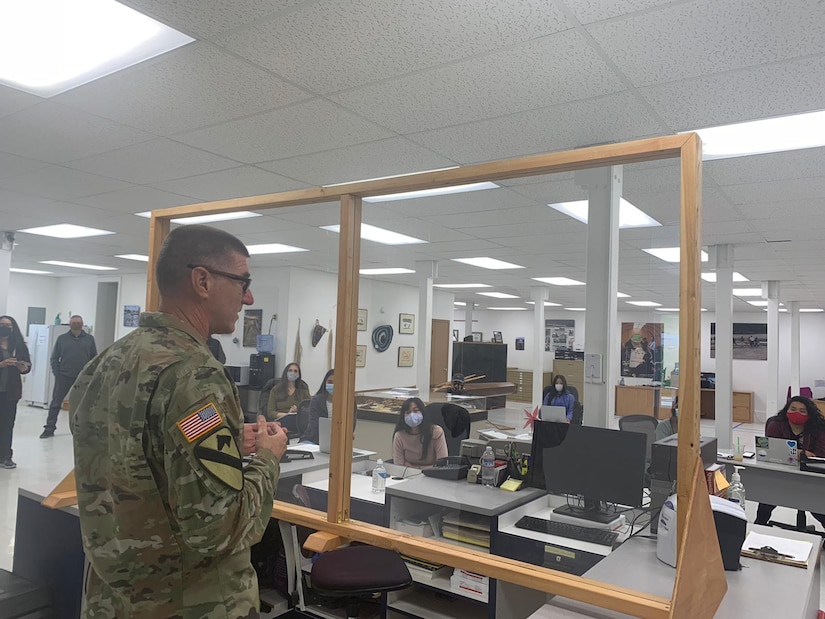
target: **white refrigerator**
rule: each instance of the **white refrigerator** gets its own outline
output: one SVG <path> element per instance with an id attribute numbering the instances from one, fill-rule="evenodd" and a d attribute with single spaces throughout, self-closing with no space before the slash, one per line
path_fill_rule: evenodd
<path id="1" fill-rule="evenodd" d="M 58 336 L 69 331 L 69 325 L 30 325 L 28 335 L 28 346 L 32 363 L 32 368 L 29 374 L 22 376 L 25 382 L 23 388 L 23 399 L 31 405 L 45 408 L 49 406 L 54 386 L 54 377 L 51 370 L 50 359 L 55 342 Z"/>

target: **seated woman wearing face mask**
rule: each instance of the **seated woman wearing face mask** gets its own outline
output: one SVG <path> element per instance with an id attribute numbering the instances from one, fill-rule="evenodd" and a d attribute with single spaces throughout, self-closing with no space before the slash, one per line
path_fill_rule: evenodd
<path id="1" fill-rule="evenodd" d="M 409 398 L 402 404 L 399 419 L 395 428 L 393 439 L 393 461 L 395 465 L 417 468 L 432 466 L 436 459 L 449 456 L 443 428 L 424 415 L 424 403 L 418 398 Z"/>
<path id="2" fill-rule="evenodd" d="M 306 429 L 300 437 L 300 442 L 318 444 L 319 442 L 319 424 L 318 419 L 321 417 L 332 417 L 333 411 L 334 369 L 330 369 L 325 375 L 317 392 L 310 398 L 309 415 L 309 420 Z M 357 420 L 357 407 L 353 419 L 353 433 Z"/>
<path id="3" fill-rule="evenodd" d="M 554 388 L 548 392 L 543 402 L 544 406 L 564 406 L 566 410 L 566 415 L 568 422 L 572 422 L 575 399 L 573 394 L 568 390 L 566 378 L 559 374 L 554 376 L 553 383 Z"/>

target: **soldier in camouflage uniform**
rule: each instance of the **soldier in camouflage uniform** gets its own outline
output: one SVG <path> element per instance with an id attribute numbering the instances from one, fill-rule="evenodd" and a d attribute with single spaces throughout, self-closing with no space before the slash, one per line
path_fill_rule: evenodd
<path id="1" fill-rule="evenodd" d="M 279 472 L 279 460 L 286 448 L 287 436 L 278 424 L 259 417 L 257 425 L 247 426 L 247 437 L 254 437 L 256 455 L 244 470 L 242 466 L 244 424 L 237 391 L 205 343 L 209 333 L 232 333 L 241 307 L 253 303 L 245 246 L 230 234 L 204 226 L 183 226 L 171 232 L 160 253 L 156 273 L 161 296 L 160 312 L 141 314 L 140 327 L 108 348 L 83 370 L 71 391 L 70 406 L 82 540 L 89 565 L 84 587 L 83 617 L 218 619 L 260 616 L 256 575 L 250 561 L 250 547 L 259 541 L 269 520 Z"/>

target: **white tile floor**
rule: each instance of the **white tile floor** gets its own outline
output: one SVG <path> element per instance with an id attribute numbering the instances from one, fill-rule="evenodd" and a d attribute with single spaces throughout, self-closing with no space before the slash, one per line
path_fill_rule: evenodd
<path id="1" fill-rule="evenodd" d="M 10 470 L 0 469 L 0 568 L 11 570 L 13 557 L 18 487 L 50 488 L 57 484 L 73 468 L 72 440 L 68 427 L 68 417 L 65 411 L 61 412 L 55 437 L 45 440 L 38 439 L 46 416 L 46 410 L 20 405 L 18 409 L 13 448 L 18 469 Z M 753 445 L 753 437 L 764 432 L 764 423 L 742 424 L 734 428 L 734 442 L 738 436 L 745 445 Z M 779 507 L 773 512 L 772 519 L 795 524 L 795 510 Z M 701 430 L 702 436 L 715 436 L 714 422 L 702 420 Z M 514 410 L 512 414 L 505 415 L 504 419 L 511 422 L 521 420 L 522 412 Z M 748 502 L 746 509 L 750 522 L 755 518 L 756 504 Z M 825 609 L 825 577 L 821 586 L 822 605 Z M 820 524 L 808 515 L 809 524 L 815 524 L 820 531 Z M 618 418 L 614 418 L 613 426 L 618 428 Z"/>

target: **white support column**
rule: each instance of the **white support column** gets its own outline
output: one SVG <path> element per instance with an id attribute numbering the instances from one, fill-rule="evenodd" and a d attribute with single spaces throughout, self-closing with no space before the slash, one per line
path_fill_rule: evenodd
<path id="1" fill-rule="evenodd" d="M 533 361 L 532 402 L 533 406 L 541 406 L 542 402 L 544 364 L 544 341 L 545 307 L 543 302 L 549 298 L 549 292 L 548 288 L 540 286 L 531 286 L 531 298 L 534 302 L 534 342 Z"/>
<path id="2" fill-rule="evenodd" d="M 471 335 L 473 330 L 473 312 L 474 304 L 469 298 L 466 302 L 465 311 L 465 328 L 464 337 Z"/>
<path id="3" fill-rule="evenodd" d="M 722 449 L 732 449 L 732 353 L 733 349 L 732 314 L 732 283 L 734 263 L 734 249 L 732 245 L 725 244 L 709 247 L 709 263 L 715 267 L 716 275 L 715 355 L 716 362 L 715 415 L 715 425 L 718 447 Z"/>
<path id="4" fill-rule="evenodd" d="M 791 396 L 800 394 L 801 381 L 800 368 L 800 314 L 798 301 L 792 301 L 789 305 L 789 309 L 791 317 L 791 339 L 790 343 L 791 365 Z"/>
<path id="5" fill-rule="evenodd" d="M 587 269 L 585 351 L 584 419 L 587 426 L 608 427 L 615 410 L 614 399 L 614 387 L 619 359 L 617 312 L 617 300 L 619 208 L 623 170 L 620 165 L 576 172 L 574 181 L 588 191 Z M 598 372 L 599 378 L 592 378 L 593 372 Z"/>
<path id="6" fill-rule="evenodd" d="M 779 358 L 778 323 L 779 295 L 779 281 L 764 281 L 762 285 L 762 297 L 768 301 L 767 312 L 767 340 L 768 352 L 767 356 L 766 405 L 766 418 L 773 415 L 780 409 L 779 402 L 780 389 L 778 376 Z M 781 402 L 784 404 L 784 394 Z"/>
<path id="7" fill-rule="evenodd" d="M 8 292 L 10 288 L 10 269 L 14 240 L 14 231 L 7 231 L 5 232 L 0 232 L 0 314 L 4 314 L 7 312 L 8 296 Z M 22 320 L 25 326 L 26 317 L 18 316 L 14 318 L 19 322 Z"/>
<path id="8" fill-rule="evenodd" d="M 428 401 L 430 390 L 430 365 L 432 342 L 433 281 L 438 275 L 438 266 L 437 261 L 416 261 L 416 273 L 419 279 L 419 308 L 417 321 L 418 349 L 415 354 L 416 380 L 416 386 L 419 391 L 419 396 Z"/>

